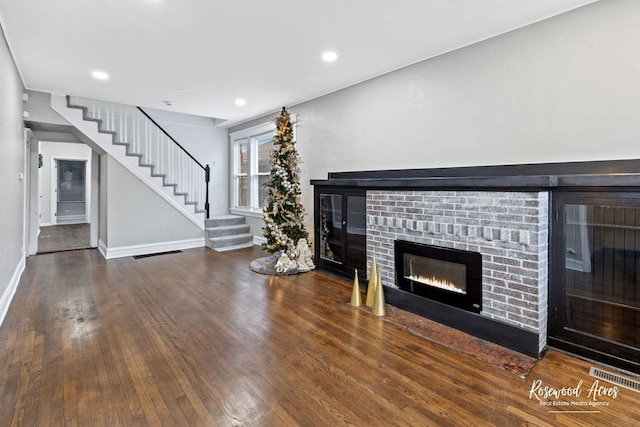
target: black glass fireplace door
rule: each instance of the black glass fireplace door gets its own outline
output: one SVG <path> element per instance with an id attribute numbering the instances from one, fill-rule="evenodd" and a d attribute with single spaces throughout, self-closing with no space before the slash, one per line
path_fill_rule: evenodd
<path id="1" fill-rule="evenodd" d="M 357 269 L 362 279 L 366 278 L 366 196 L 363 190 L 347 190 L 325 189 L 316 187 L 315 208 L 316 218 L 315 246 L 316 262 L 318 266 L 348 277 L 353 277 L 354 271 Z"/>
<path id="2" fill-rule="evenodd" d="M 553 198 L 554 213 L 552 234 L 553 266 L 550 282 L 550 344 L 594 359 L 640 373 L 640 193 L 558 193 Z"/>

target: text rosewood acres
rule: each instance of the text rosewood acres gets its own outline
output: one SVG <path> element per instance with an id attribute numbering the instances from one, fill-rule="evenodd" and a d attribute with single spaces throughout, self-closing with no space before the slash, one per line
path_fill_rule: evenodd
<path id="1" fill-rule="evenodd" d="M 592 400 L 589 402 L 558 402 L 546 401 L 551 398 L 558 399 L 562 397 L 580 397 L 582 394 L 584 381 L 579 381 L 576 387 L 569 387 L 557 388 L 550 386 L 543 386 L 541 380 L 533 380 L 529 395 L 529 399 L 537 399 L 541 405 L 556 406 L 565 406 L 578 404 L 580 406 L 608 406 L 608 402 L 598 402 L 598 398 L 605 397 L 610 397 L 616 400 L 620 390 L 617 386 L 609 387 L 601 386 L 597 379 L 588 390 L 586 398 Z"/>

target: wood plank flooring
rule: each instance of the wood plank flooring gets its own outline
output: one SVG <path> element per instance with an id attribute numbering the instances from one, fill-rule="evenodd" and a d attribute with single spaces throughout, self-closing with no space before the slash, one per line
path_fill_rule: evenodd
<path id="1" fill-rule="evenodd" d="M 444 426 L 448 425 L 501 426 L 533 425 L 548 426 L 632 426 L 640 417 L 640 393 L 619 388 L 616 397 L 588 395 L 593 384 L 612 388 L 611 384 L 588 377 L 588 369 L 592 364 L 551 350 L 524 379 L 405 331 L 363 311 L 350 308 L 351 282 L 320 272 L 276 277 L 260 275 L 249 270 L 248 262 L 265 255 L 256 247 L 219 253 L 204 248 L 135 260 L 130 257 L 105 261 L 96 250 L 44 254 L 28 258 L 27 267 L 0 332 L 0 425 L 54 426 L 191 425 L 230 426 Z M 580 396 L 543 397 L 538 393 L 571 388 L 579 387 Z M 542 406 L 539 402 L 582 402 L 584 406 Z M 588 406 L 596 400 L 609 406 Z M 538 392 L 531 392 L 539 380 Z"/>
<path id="2" fill-rule="evenodd" d="M 38 254 L 71 250 L 90 248 L 90 224 L 84 223 L 82 224 L 66 224 L 40 227 L 40 233 L 38 237 Z"/>

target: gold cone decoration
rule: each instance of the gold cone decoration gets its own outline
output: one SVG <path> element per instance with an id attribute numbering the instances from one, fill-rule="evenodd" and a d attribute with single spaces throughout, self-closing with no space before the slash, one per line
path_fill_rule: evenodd
<path id="1" fill-rule="evenodd" d="M 355 269 L 355 274 L 352 293 L 350 302 L 351 306 L 358 307 L 362 305 L 362 300 L 359 286 L 358 271 L 359 270 Z"/>
<path id="2" fill-rule="evenodd" d="M 377 316 L 386 316 L 386 307 L 383 288 L 381 281 L 381 276 L 380 271 L 378 268 L 377 277 L 377 286 L 376 284 L 374 303 L 372 309 L 372 313 Z"/>
<path id="3" fill-rule="evenodd" d="M 377 276 L 377 268 L 375 258 L 373 258 L 369 278 L 367 289 L 366 299 L 365 304 L 368 307 L 372 308 L 373 306 L 375 295 L 375 289 L 378 281 Z"/>

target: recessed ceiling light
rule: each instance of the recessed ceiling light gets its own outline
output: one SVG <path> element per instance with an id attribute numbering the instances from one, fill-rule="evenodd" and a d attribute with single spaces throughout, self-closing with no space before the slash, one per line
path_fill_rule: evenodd
<path id="1" fill-rule="evenodd" d="M 322 59 L 326 62 L 333 62 L 337 60 L 338 56 L 336 52 L 332 51 L 328 51 L 324 53 L 323 52 Z"/>
<path id="2" fill-rule="evenodd" d="M 188 91 L 189 90 L 184 88 L 180 88 L 176 90 L 180 93 L 187 93 Z"/>
<path id="3" fill-rule="evenodd" d="M 102 71 L 96 70 L 92 72 L 92 77 L 98 80 L 108 80 L 109 78 L 109 76 L 106 72 Z"/>
<path id="4" fill-rule="evenodd" d="M 240 98 L 239 98 L 235 100 L 235 104 L 238 106 L 242 106 L 246 105 L 246 101 L 244 99 Z"/>

